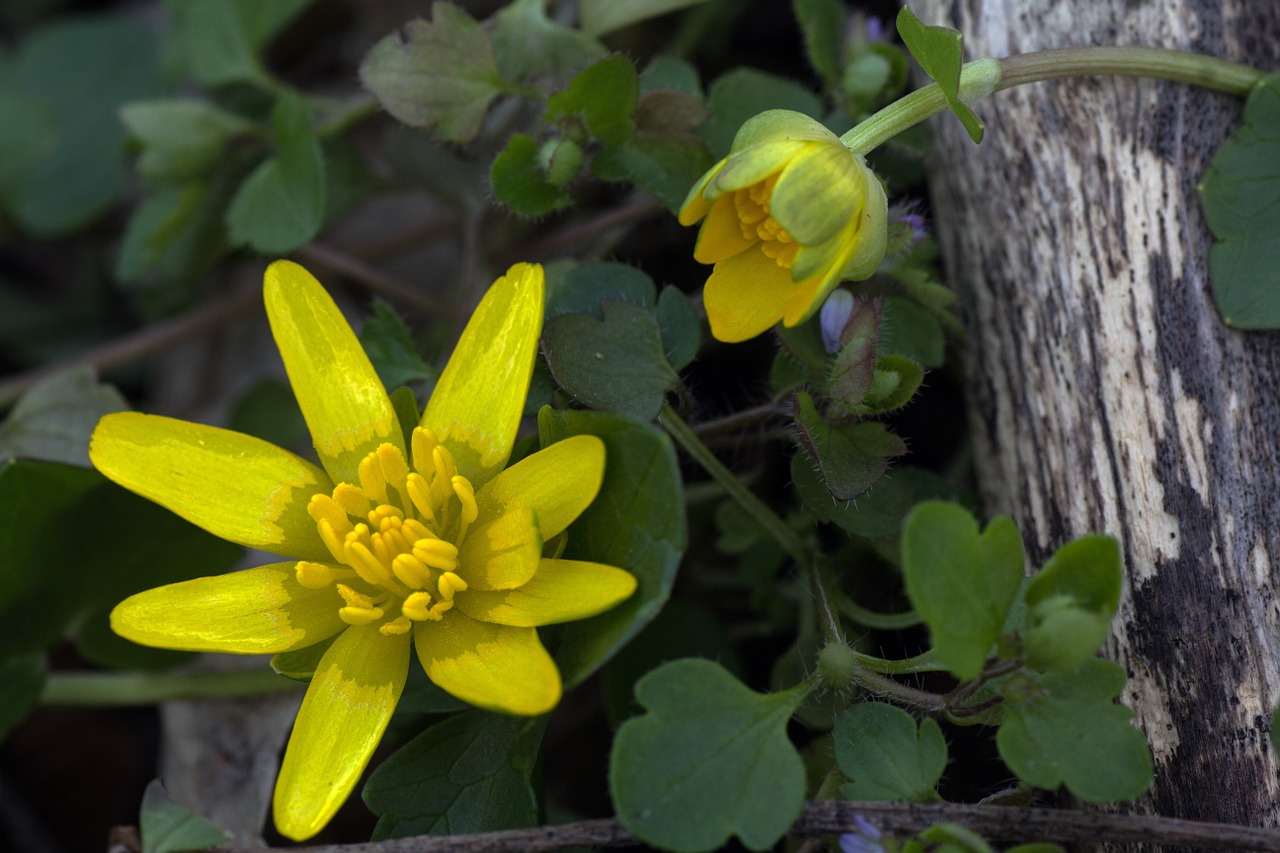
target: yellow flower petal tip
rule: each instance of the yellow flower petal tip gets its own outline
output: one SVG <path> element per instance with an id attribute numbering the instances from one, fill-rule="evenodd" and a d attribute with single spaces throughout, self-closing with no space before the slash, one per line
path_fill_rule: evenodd
<path id="1" fill-rule="evenodd" d="M 617 567 L 542 558 L 544 540 L 560 535 L 594 501 L 606 471 L 605 444 L 595 436 L 577 436 L 552 445 L 504 471 L 522 414 L 543 321 L 546 286 L 541 266 L 517 263 L 484 296 L 438 383 L 419 427 L 406 439 L 381 383 L 333 300 L 304 268 L 280 260 L 265 271 L 264 296 L 272 329 L 325 470 L 265 442 L 233 432 L 134 413 L 104 417 L 94 435 L 90 457 L 108 477 L 226 539 L 281 553 L 292 561 L 166 586 L 130 597 L 111 613 L 115 630 L 139 642 L 166 648 L 272 654 L 333 640 L 311 682 L 282 764 L 275 800 L 276 823 L 284 835 L 300 841 L 319 832 L 350 794 L 380 740 L 405 682 L 412 647 L 429 676 L 450 693 L 483 708 L 524 716 L 547 713 L 561 698 L 561 674 L 537 637 L 537 626 L 592 616 L 627 598 L 636 581 Z"/>
<path id="2" fill-rule="evenodd" d="M 714 166 L 693 187 L 678 216 L 682 225 L 701 223 L 694 259 L 714 266 L 703 295 L 713 337 L 728 343 L 752 338 L 779 322 L 792 327 L 812 316 L 829 292 L 843 280 L 862 280 L 874 274 L 887 250 L 888 212 L 884 189 L 862 159 L 815 119 L 787 110 L 771 110 L 751 118 L 738 132 L 727 158 Z"/>

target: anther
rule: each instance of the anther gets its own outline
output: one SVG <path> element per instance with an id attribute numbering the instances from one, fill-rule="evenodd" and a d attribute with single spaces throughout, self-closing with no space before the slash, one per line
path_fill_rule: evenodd
<path id="1" fill-rule="evenodd" d="M 332 568 L 323 564 L 307 561 L 299 561 L 295 568 L 295 576 L 298 583 L 304 587 L 312 589 L 321 589 L 326 587 L 334 581 L 336 574 Z"/>
<path id="2" fill-rule="evenodd" d="M 457 568 L 458 548 L 450 542 L 434 538 L 417 540 L 413 545 L 413 555 L 425 565 L 440 571 L 451 571 Z"/>
<path id="3" fill-rule="evenodd" d="M 402 492 L 408 472 L 408 468 L 401 452 L 394 446 L 388 443 L 384 443 L 377 448 L 376 455 L 380 464 L 384 481 Z"/>
<path id="4" fill-rule="evenodd" d="M 379 627 L 379 632 L 386 636 L 402 635 L 406 633 L 410 630 L 412 624 L 408 617 L 401 615 Z"/>
<path id="5" fill-rule="evenodd" d="M 464 591 L 468 588 L 468 584 L 459 576 L 453 572 L 446 571 L 442 574 L 437 582 L 438 590 L 441 598 L 451 602 L 457 592 Z"/>
<path id="6" fill-rule="evenodd" d="M 389 503 L 386 488 L 386 481 L 375 453 L 371 453 L 362 459 L 358 467 L 358 474 L 364 493 L 376 503 L 381 504 Z"/>
<path id="7" fill-rule="evenodd" d="M 434 449 L 439 443 L 437 438 L 431 430 L 423 427 L 416 427 L 411 436 L 411 452 L 413 467 L 417 472 L 425 472 L 431 469 Z"/>
<path id="8" fill-rule="evenodd" d="M 401 582 L 411 589 L 421 589 L 431 581 L 431 572 L 427 565 L 412 554 L 406 553 L 400 553 L 391 563 L 392 571 Z"/>
<path id="9" fill-rule="evenodd" d="M 401 606 L 401 611 L 404 616 L 413 621 L 424 621 L 433 619 L 430 609 L 432 597 L 428 592 L 414 592 L 405 598 Z"/>
<path id="10" fill-rule="evenodd" d="M 414 507 L 422 517 L 428 521 L 435 522 L 435 515 L 433 510 L 429 484 L 421 474 L 415 472 L 408 475 L 406 483 L 406 489 L 408 496 Z"/>
<path id="11" fill-rule="evenodd" d="M 348 483 L 343 483 L 334 488 L 333 499 L 342 509 L 346 514 L 359 518 L 367 517 L 374 505 L 361 489 Z"/>

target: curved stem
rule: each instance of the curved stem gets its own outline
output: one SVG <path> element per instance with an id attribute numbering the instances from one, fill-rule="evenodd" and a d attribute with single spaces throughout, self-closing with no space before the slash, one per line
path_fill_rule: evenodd
<path id="1" fill-rule="evenodd" d="M 898 675 L 945 671 L 946 667 L 938 662 L 932 650 L 913 657 L 895 660 L 876 657 L 854 650 L 855 659 L 863 666 L 870 670 L 887 675 Z"/>
<path id="2" fill-rule="evenodd" d="M 696 462 L 771 536 L 775 539 L 799 566 L 806 567 L 810 564 L 809 552 L 800 538 L 790 526 L 743 484 L 702 442 L 691 428 L 667 404 L 658 417 L 659 422 L 678 445 Z"/>
<path id="3" fill-rule="evenodd" d="M 965 64 L 962 70 L 959 95 L 966 102 L 979 100 L 994 92 L 1020 85 L 1077 76 L 1115 75 L 1147 77 L 1185 83 L 1241 97 L 1245 97 L 1265 75 L 1257 69 L 1218 58 L 1183 51 L 1138 47 L 1089 47 L 1044 51 L 1012 56 L 997 60 L 985 58 Z M 938 84 L 932 83 L 894 102 L 857 125 L 841 137 L 842 141 L 855 153 L 864 155 L 903 131 L 947 108 L 947 102 Z"/>
<path id="4" fill-rule="evenodd" d="M 301 690 L 306 685 L 279 675 L 270 669 L 264 668 L 219 672 L 131 672 L 115 673 L 53 672 L 48 677 L 39 702 L 48 705 L 97 706 L 122 706 L 145 705 L 179 699 L 248 697 Z"/>

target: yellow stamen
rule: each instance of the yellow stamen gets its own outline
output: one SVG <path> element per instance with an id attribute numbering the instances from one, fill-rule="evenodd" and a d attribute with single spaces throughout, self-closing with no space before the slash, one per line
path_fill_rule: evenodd
<path id="1" fill-rule="evenodd" d="M 451 543 L 438 539 L 422 539 L 413 544 L 413 556 L 429 567 L 442 571 L 451 571 L 457 568 L 458 548 Z"/>
<path id="2" fill-rule="evenodd" d="M 378 504 L 385 504 L 390 502 L 385 488 L 387 484 L 380 464 L 376 454 L 369 454 L 360 463 L 358 467 L 358 474 L 364 494 Z"/>
<path id="3" fill-rule="evenodd" d="M 414 507 L 423 518 L 430 522 L 435 522 L 435 515 L 432 507 L 431 492 L 428 482 L 421 474 L 414 472 L 407 476 L 406 487 L 407 494 Z"/>
<path id="4" fill-rule="evenodd" d="M 446 572 L 442 574 L 437 583 L 439 593 L 441 598 L 447 601 L 452 601 L 456 592 L 464 591 L 468 588 L 468 584 L 459 576 L 453 572 Z"/>
<path id="5" fill-rule="evenodd" d="M 402 615 L 380 626 L 379 627 L 379 632 L 386 636 L 403 635 L 409 631 L 412 623 L 406 616 Z"/>
<path id="6" fill-rule="evenodd" d="M 394 583 L 389 568 L 383 565 L 374 555 L 367 545 L 348 536 L 345 546 L 345 562 L 353 568 L 361 578 L 368 583 L 384 587 L 389 582 Z"/>
<path id="7" fill-rule="evenodd" d="M 295 568 L 295 577 L 299 584 L 309 589 L 321 589 L 333 583 L 336 577 L 344 576 L 337 570 L 324 564 L 307 561 L 299 561 Z"/>
<path id="8" fill-rule="evenodd" d="M 374 600 L 369 596 L 358 592 L 345 584 L 338 583 L 336 588 L 348 606 L 339 609 L 339 616 L 350 625 L 367 625 L 383 617 L 385 613 L 381 607 L 375 605 Z"/>
<path id="9" fill-rule="evenodd" d="M 405 598 L 401 607 L 402 614 L 413 621 L 422 621 L 433 620 L 430 610 L 432 596 L 426 592 L 414 592 Z"/>
<path id="10" fill-rule="evenodd" d="M 326 546 L 337 562 L 346 563 L 344 543 L 345 536 L 350 534 L 338 535 L 328 518 L 317 521 L 317 529 L 322 541 Z"/>
<path id="11" fill-rule="evenodd" d="M 405 480 L 408 473 L 408 468 L 403 456 L 398 449 L 388 443 L 384 443 L 376 450 L 376 455 L 380 464 L 382 476 L 385 482 L 398 490 L 403 491 Z"/>
<path id="12" fill-rule="evenodd" d="M 422 427 L 418 427 L 413 430 L 411 438 L 411 452 L 413 468 L 421 472 L 428 471 L 432 466 L 433 450 L 440 442 L 431 430 Z"/>
<path id="13" fill-rule="evenodd" d="M 341 507 L 345 514 L 359 518 L 367 517 L 373 506 L 370 500 L 361 489 L 351 484 L 344 483 L 338 485 L 334 490 L 332 500 Z"/>
<path id="14" fill-rule="evenodd" d="M 415 590 L 422 589 L 431 581 L 432 576 L 429 567 L 411 553 L 400 553 L 392 562 L 392 571 L 399 580 L 408 587 Z"/>

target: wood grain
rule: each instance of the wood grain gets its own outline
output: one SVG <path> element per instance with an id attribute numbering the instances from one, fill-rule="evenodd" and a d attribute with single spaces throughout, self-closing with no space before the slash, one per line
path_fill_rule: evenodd
<path id="1" fill-rule="evenodd" d="M 1127 587 L 1108 651 L 1131 675 L 1123 701 L 1136 710 L 1157 762 L 1155 786 L 1132 811 L 1259 826 L 1280 825 L 1280 783 L 1267 735 L 1270 714 L 1280 696 L 1280 615 L 1276 562 L 1280 555 L 1280 335 L 1228 330 L 1214 310 L 1207 274 L 1208 233 L 1194 188 L 1214 149 L 1239 123 L 1240 101 L 1182 85 L 1126 78 L 1089 78 L 1039 84 L 999 93 L 976 108 L 987 124 L 987 139 L 976 149 L 950 117 L 935 118 L 930 176 L 938 230 L 951 280 L 960 292 L 969 336 L 967 382 L 979 477 L 987 514 L 1010 513 L 1021 523 L 1034 565 L 1074 536 L 1097 530 L 1120 537 L 1126 556 Z M 1280 5 L 1269 0 L 1112 2 L 1100 0 L 920 0 L 912 6 L 926 23 L 944 23 L 962 30 L 969 57 L 1088 45 L 1145 45 L 1196 50 L 1271 70 L 1280 65 Z"/>

